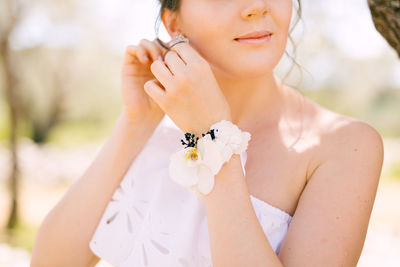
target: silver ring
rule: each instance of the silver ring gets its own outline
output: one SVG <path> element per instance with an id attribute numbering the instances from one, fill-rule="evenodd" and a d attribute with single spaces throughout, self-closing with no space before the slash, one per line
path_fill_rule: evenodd
<path id="1" fill-rule="evenodd" d="M 162 57 L 163 61 L 166 55 L 169 51 L 173 51 L 170 49 L 175 45 L 179 43 L 189 43 L 189 39 L 188 39 L 181 34 L 180 34 L 167 44 L 168 46 L 168 48 L 163 55 Z"/>
<path id="2" fill-rule="evenodd" d="M 189 39 L 188 39 L 181 34 L 179 35 L 170 42 L 170 44 L 169 49 L 170 49 L 175 45 L 179 43 L 185 42 L 183 43 L 189 43 Z"/>

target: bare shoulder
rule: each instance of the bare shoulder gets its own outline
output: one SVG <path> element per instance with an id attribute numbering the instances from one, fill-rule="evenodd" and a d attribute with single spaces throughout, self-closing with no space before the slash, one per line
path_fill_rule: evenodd
<path id="1" fill-rule="evenodd" d="M 383 142 L 382 137 L 378 131 L 373 126 L 362 120 L 334 112 L 323 107 L 316 103 L 312 102 L 316 113 L 315 121 L 319 127 L 319 132 L 321 140 L 321 147 L 333 152 L 343 150 L 347 151 L 351 148 L 355 151 L 362 151 L 365 149 L 372 149 L 383 148 Z"/>
<path id="2" fill-rule="evenodd" d="M 314 126 L 314 134 L 318 136 L 319 142 L 314 159 L 317 166 L 329 160 L 337 159 L 346 160 L 352 162 L 357 160 L 367 160 L 375 162 L 377 166 L 381 166 L 383 162 L 383 158 L 384 148 L 382 136 L 373 126 L 362 120 L 337 113 L 322 106 L 306 98 L 306 102 L 310 109 L 313 110 L 311 120 Z"/>
<path id="3" fill-rule="evenodd" d="M 300 99 L 303 104 L 305 117 L 304 124 L 306 130 L 313 147 L 309 161 L 306 180 L 308 182 L 318 168 L 324 165 L 329 165 L 333 162 L 339 166 L 344 166 L 349 164 L 355 166 L 368 162 L 377 168 L 381 168 L 383 161 L 383 140 L 379 132 L 372 126 L 366 122 L 359 119 L 344 115 L 328 109 L 306 97 L 298 91 L 292 88 L 288 87 L 295 99 Z"/>

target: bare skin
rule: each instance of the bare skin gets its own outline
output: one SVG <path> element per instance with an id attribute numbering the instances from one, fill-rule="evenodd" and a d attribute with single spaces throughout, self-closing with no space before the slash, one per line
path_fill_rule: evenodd
<path id="1" fill-rule="evenodd" d="M 248 192 L 258 198 L 292 215 L 293 219 L 279 255 L 280 264 L 284 266 L 322 266 L 329 262 L 336 266 L 355 266 L 362 248 L 378 184 L 383 157 L 383 146 L 381 138 L 377 131 L 364 122 L 332 112 L 305 98 L 294 89 L 282 84 L 273 74 L 273 70 L 280 60 L 285 50 L 292 9 L 292 0 L 277 1 L 183 0 L 179 13 L 166 12 L 162 19 L 171 38 L 183 32 L 190 40 L 192 46 L 207 60 L 230 107 L 232 122 L 253 135 L 247 150 L 246 181 Z M 132 140 L 124 132 L 139 135 L 139 128 L 148 135 L 163 116 L 163 111 L 142 91 L 144 83 L 154 78 L 149 71 L 149 62 L 144 61 L 144 52 L 153 60 L 164 51 L 147 41 L 143 41 L 141 46 L 127 51 L 123 73 L 123 86 L 124 114 L 108 144 L 89 170 L 71 190 L 49 218 L 42 232 L 37 252 L 38 263 L 33 266 L 45 266 L 38 257 L 55 248 L 52 244 L 69 236 L 69 243 L 63 242 L 65 251 L 74 248 L 73 253 L 43 258 L 43 262 L 54 263 L 48 265 L 67 266 L 92 266 L 100 259 L 88 249 L 88 242 L 111 195 L 110 184 L 116 188 L 129 164 L 142 147 L 137 144 L 131 144 L 134 155 L 119 147 L 121 135 L 126 136 L 126 140 Z M 223 217 L 236 217 L 236 211 L 228 205 L 223 207 L 224 213 L 211 210 L 207 214 L 208 218 L 215 223 L 209 228 L 213 243 L 211 247 L 214 260 L 224 266 L 234 266 L 227 263 L 231 260 L 223 257 L 233 251 L 244 251 L 243 244 L 253 244 L 260 252 L 258 262 L 264 265 L 278 262 L 275 254 L 260 237 L 264 234 L 260 231 L 251 236 L 242 235 L 228 244 L 223 243 L 225 230 L 221 229 Z M 76 226 L 64 231 L 64 235 L 56 236 L 52 233 L 60 233 L 64 218 L 74 217 L 77 204 L 75 195 L 87 191 L 92 179 L 101 180 L 104 186 L 103 192 L 93 193 L 91 200 L 98 205 L 95 209 L 87 205 L 85 212 L 90 218 L 84 227 Z M 269 43 L 256 48 L 237 43 L 234 38 L 252 31 L 267 29 L 274 33 Z M 239 163 L 236 159 L 226 165 L 219 178 L 226 181 L 237 174 Z M 232 224 L 233 228 L 241 230 L 258 226 L 247 205 L 242 207 L 249 217 L 248 225 Z M 110 151 L 126 160 L 113 167 L 102 163 L 110 159 Z M 229 199 L 233 196 L 221 194 L 213 195 L 208 202 L 211 208 L 222 202 L 212 200 Z M 249 262 L 253 256 L 251 250 L 237 258 L 236 263 Z M 141 62 L 140 70 L 132 64 L 135 58 Z M 138 118 L 144 113 L 147 123 Z M 249 199 L 242 198 L 239 204 L 245 204 Z M 67 215 L 62 206 L 69 207 Z M 116 178 L 107 182 L 109 176 Z M 223 247 L 224 251 L 212 249 Z"/>

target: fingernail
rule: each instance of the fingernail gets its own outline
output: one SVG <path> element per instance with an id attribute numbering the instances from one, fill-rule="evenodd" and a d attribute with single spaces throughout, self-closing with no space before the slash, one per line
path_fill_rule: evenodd
<path id="1" fill-rule="evenodd" d="M 160 54 L 158 57 L 159 60 L 162 60 L 162 56 Z"/>

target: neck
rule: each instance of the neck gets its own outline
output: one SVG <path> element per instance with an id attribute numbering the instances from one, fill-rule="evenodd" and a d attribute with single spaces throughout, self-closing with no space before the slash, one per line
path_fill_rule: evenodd
<path id="1" fill-rule="evenodd" d="M 250 125 L 257 124 L 261 122 L 268 123 L 275 123 L 280 116 L 280 112 L 282 108 L 284 95 L 282 83 L 272 72 L 265 75 L 240 80 L 228 77 L 218 72 L 215 72 L 215 76 L 221 89 L 227 100 L 230 106 L 232 118 L 232 122 L 240 128 L 242 126 L 247 128 Z"/>

